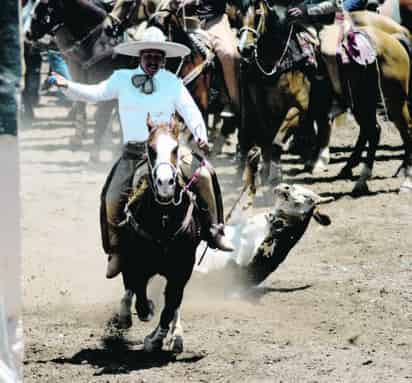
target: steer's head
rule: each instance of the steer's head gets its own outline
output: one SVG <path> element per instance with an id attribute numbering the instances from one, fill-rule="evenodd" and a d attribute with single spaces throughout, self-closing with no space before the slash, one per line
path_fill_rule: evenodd
<path id="1" fill-rule="evenodd" d="M 274 210 L 274 216 L 280 216 L 287 220 L 292 221 L 300 220 L 303 221 L 313 215 L 317 222 L 323 225 L 329 225 L 331 222 L 330 218 L 326 214 L 322 214 L 317 206 L 318 205 L 332 201 L 334 197 L 322 197 L 316 193 L 300 185 L 289 185 L 285 183 L 281 183 L 273 189 L 275 197 Z"/>

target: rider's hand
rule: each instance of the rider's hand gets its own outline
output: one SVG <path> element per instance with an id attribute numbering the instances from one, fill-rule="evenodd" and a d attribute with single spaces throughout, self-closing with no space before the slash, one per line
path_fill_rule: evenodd
<path id="1" fill-rule="evenodd" d="M 50 76 L 49 76 L 47 80 L 50 84 L 50 85 L 54 85 L 60 88 L 66 88 L 68 87 L 68 83 L 67 79 L 60 75 L 54 72 L 52 72 Z"/>
<path id="2" fill-rule="evenodd" d="M 184 6 L 189 6 L 197 4 L 197 0 L 171 0 L 170 5 L 171 8 L 177 10 L 175 9 L 179 9 Z"/>
<path id="3" fill-rule="evenodd" d="M 305 12 L 303 8 L 301 7 L 293 7 L 289 9 L 288 8 L 287 14 L 288 18 L 292 19 L 296 19 L 301 18 L 305 16 Z"/>
<path id="4" fill-rule="evenodd" d="M 105 17 L 102 23 L 102 27 L 105 34 L 109 37 L 117 37 L 121 32 L 120 24 L 113 19 L 110 14 Z"/>
<path id="5" fill-rule="evenodd" d="M 209 154 L 210 150 L 209 145 L 207 141 L 203 140 L 200 138 L 199 137 L 196 141 L 199 148 L 205 155 Z"/>

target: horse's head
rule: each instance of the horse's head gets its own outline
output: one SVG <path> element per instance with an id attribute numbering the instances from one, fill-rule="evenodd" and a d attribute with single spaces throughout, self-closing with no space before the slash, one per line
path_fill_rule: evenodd
<path id="1" fill-rule="evenodd" d="M 148 114 L 147 125 L 149 130 L 148 147 L 148 163 L 150 172 L 150 176 L 156 198 L 161 202 L 166 203 L 172 202 L 175 194 L 178 170 L 178 127 L 173 116 L 170 123 L 163 123 L 155 124 Z"/>
<path id="2" fill-rule="evenodd" d="M 162 9 L 152 15 L 148 25 L 155 25 L 163 31 L 170 41 L 182 44 L 189 48 L 191 53 L 182 59 L 168 59 L 167 68 L 186 81 L 185 84 L 190 90 L 193 97 L 204 114 L 209 106 L 209 101 L 208 97 L 212 73 L 211 69 L 212 65 L 203 65 L 210 62 L 209 49 L 207 41 L 203 40 L 205 34 L 200 37 L 197 33 L 193 33 L 193 29 L 195 22 L 189 18 L 184 19 L 181 11 L 177 10 Z M 201 68 L 200 72 L 197 71 Z"/>
<path id="3" fill-rule="evenodd" d="M 31 40 L 35 40 L 39 39 L 45 35 L 53 33 L 63 22 L 63 12 L 62 5 L 61 1 L 57 0 L 37 0 L 32 12 L 32 17 L 29 31 L 28 32 L 28 36 Z"/>
<path id="4" fill-rule="evenodd" d="M 243 25 L 240 30 L 239 44 L 238 48 L 242 58 L 249 63 L 259 49 L 259 52 L 263 50 L 265 55 L 269 55 L 273 59 L 277 58 L 282 45 L 290 26 L 287 15 L 287 11 L 290 5 L 286 0 L 255 0 L 250 3 L 243 15 Z"/>
<path id="5" fill-rule="evenodd" d="M 264 32 L 265 26 L 265 19 L 266 15 L 264 14 L 265 10 L 262 2 L 256 1 L 251 1 L 251 2 L 245 11 L 242 17 L 242 25 L 239 31 L 239 39 L 238 48 L 241 56 L 245 61 L 250 61 L 255 50 L 257 45 L 257 41 Z"/>

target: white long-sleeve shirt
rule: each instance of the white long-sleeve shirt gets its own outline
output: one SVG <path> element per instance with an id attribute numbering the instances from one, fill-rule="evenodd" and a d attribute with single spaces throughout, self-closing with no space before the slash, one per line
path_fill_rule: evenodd
<path id="1" fill-rule="evenodd" d="M 119 104 L 119 112 L 123 134 L 124 143 L 131 141 L 141 142 L 147 140 L 149 132 L 146 123 L 148 112 L 154 122 L 169 122 L 173 113 L 178 112 L 196 139 L 200 138 L 207 142 L 207 133 L 204 121 L 200 111 L 187 89 L 176 75 L 164 69 L 159 70 L 153 78 L 155 90 L 151 95 L 145 94 L 132 84 L 132 77 L 137 74 L 144 74 L 143 70 L 139 67 L 135 69 L 125 69 L 117 70 L 106 80 L 94 85 L 86 85 L 68 81 L 68 86 L 63 92 L 74 100 L 96 103 L 95 102 L 117 99 Z"/>

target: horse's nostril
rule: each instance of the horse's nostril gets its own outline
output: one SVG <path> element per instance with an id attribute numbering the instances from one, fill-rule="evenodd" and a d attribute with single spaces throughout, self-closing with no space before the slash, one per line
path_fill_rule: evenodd
<path id="1" fill-rule="evenodd" d="M 174 179 L 170 179 L 168 183 L 170 186 L 173 186 L 175 182 L 174 183 Z"/>
<path id="2" fill-rule="evenodd" d="M 161 179 L 159 179 L 158 178 L 157 183 L 160 187 L 162 184 L 162 183 Z"/>

